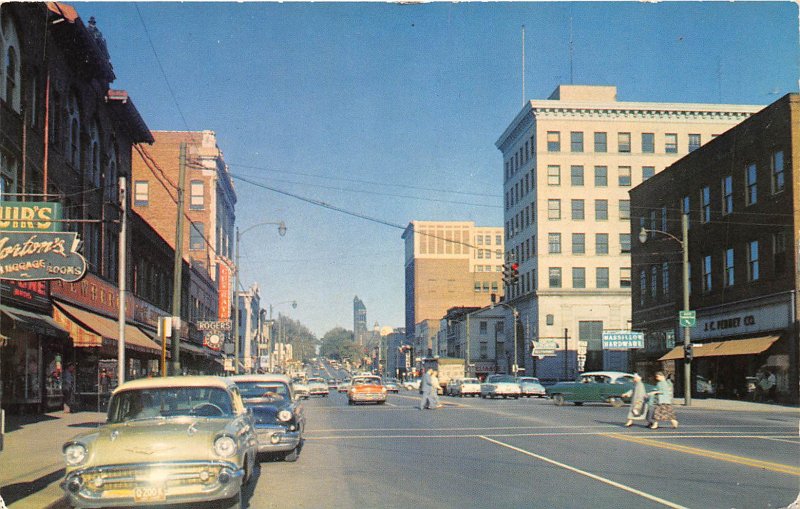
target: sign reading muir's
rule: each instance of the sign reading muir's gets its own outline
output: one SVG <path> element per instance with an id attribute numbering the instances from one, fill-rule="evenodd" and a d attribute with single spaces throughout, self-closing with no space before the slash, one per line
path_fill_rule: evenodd
<path id="1" fill-rule="evenodd" d="M 60 232 L 61 204 L 45 202 L 18 202 L 0 201 L 0 279 L 20 281 L 62 280 L 70 283 L 79 280 L 86 274 L 86 259 L 76 251 L 80 245 L 77 232 Z"/>

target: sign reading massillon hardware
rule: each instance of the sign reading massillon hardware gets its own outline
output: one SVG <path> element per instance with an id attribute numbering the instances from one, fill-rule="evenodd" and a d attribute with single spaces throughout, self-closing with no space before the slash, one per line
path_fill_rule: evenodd
<path id="1" fill-rule="evenodd" d="M 58 231 L 61 212 L 60 205 L 55 203 L 33 202 L 4 202 L 0 203 L 0 279 L 23 281 L 46 280 L 61 280 L 74 283 L 86 274 L 86 260 L 77 250 L 80 245 L 77 233 Z"/>

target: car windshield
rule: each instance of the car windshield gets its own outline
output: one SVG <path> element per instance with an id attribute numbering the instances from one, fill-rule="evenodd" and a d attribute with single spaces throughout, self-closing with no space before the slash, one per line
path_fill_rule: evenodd
<path id="1" fill-rule="evenodd" d="M 310 378 L 312 379 L 308 379 L 308 384 L 323 384 L 325 383 L 323 379 L 319 378 Z"/>
<path id="2" fill-rule="evenodd" d="M 465 383 L 474 384 L 480 383 L 478 382 L 480 381 L 476 378 L 466 378 L 468 379 L 464 379 L 460 382 L 467 384 Z"/>
<path id="3" fill-rule="evenodd" d="M 358 378 L 353 380 L 352 385 L 356 386 L 361 385 L 381 385 L 381 379 L 376 377 L 365 377 L 363 378 Z"/>
<path id="4" fill-rule="evenodd" d="M 128 390 L 115 394 L 110 403 L 108 417 L 108 423 L 117 423 L 156 418 L 183 416 L 218 417 L 230 417 L 234 413 L 230 394 L 226 390 L 216 387 L 171 387 L 136 390 Z"/>
<path id="5" fill-rule="evenodd" d="M 288 400 L 290 393 L 288 386 L 284 383 L 278 382 L 243 382 L 237 381 L 236 384 L 240 391 L 243 399 L 267 399 L 275 401 L 284 400 Z"/>

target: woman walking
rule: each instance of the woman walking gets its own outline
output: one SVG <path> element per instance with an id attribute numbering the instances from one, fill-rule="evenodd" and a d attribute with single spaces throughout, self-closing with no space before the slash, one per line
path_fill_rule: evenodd
<path id="1" fill-rule="evenodd" d="M 663 372 L 657 372 L 655 376 L 657 382 L 655 391 L 651 393 L 655 402 L 655 406 L 649 421 L 649 428 L 657 430 L 659 421 L 669 420 L 674 428 L 678 428 L 678 422 L 673 407 L 673 387 L 671 382 L 667 380 Z"/>
<path id="2" fill-rule="evenodd" d="M 632 392 L 630 408 L 627 417 L 625 427 L 628 427 L 632 426 L 634 420 L 638 420 L 645 419 L 647 412 L 647 396 L 646 389 L 642 381 L 641 377 L 638 373 L 634 373 L 633 377 L 634 383 L 634 387 Z"/>

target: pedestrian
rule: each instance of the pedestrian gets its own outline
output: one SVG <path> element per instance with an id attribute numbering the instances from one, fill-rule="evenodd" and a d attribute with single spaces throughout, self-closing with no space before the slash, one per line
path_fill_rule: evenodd
<path id="1" fill-rule="evenodd" d="M 655 376 L 657 382 L 655 391 L 651 392 L 652 403 L 654 406 L 650 413 L 648 420 L 649 428 L 657 430 L 659 421 L 669 420 L 674 428 L 678 428 L 678 422 L 673 407 L 673 387 L 671 382 L 666 379 L 663 372 L 657 372 Z"/>
<path id="2" fill-rule="evenodd" d="M 433 371 L 430 367 L 424 374 L 421 380 L 420 385 L 421 400 L 419 405 L 419 409 L 422 410 L 433 407 L 436 403 L 432 396 L 432 375 Z"/>
<path id="3" fill-rule="evenodd" d="M 634 383 L 634 387 L 632 391 L 630 408 L 627 417 L 625 427 L 629 427 L 633 425 L 633 420 L 642 420 L 646 418 L 648 412 L 647 397 L 646 389 L 642 381 L 641 377 L 638 373 L 634 373 L 633 377 Z"/>
<path id="4" fill-rule="evenodd" d="M 761 377 L 758 383 L 761 393 L 760 401 L 774 401 L 774 396 L 776 384 L 776 378 L 774 374 L 765 368 L 760 371 Z"/>
<path id="5" fill-rule="evenodd" d="M 440 383 L 438 379 L 438 371 L 432 370 L 430 379 L 431 385 L 431 398 L 433 402 L 433 406 L 430 408 L 438 408 L 442 407 L 439 401 L 438 394 L 438 390 L 440 387 Z"/>
<path id="6" fill-rule="evenodd" d="M 64 413 L 70 413 L 74 411 L 75 387 L 75 363 L 69 363 L 66 370 L 64 372 L 62 378 L 62 392 L 64 408 Z"/>

